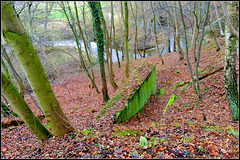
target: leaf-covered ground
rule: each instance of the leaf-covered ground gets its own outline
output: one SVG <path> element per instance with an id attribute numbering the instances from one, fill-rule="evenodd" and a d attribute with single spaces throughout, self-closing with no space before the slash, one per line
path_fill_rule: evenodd
<path id="1" fill-rule="evenodd" d="M 145 62 L 150 63 L 157 66 L 157 92 L 164 88 L 165 92 L 160 96 L 156 95 L 152 95 L 142 111 L 129 120 L 119 124 L 112 124 L 103 117 L 96 119 L 96 115 L 106 104 L 102 98 L 102 94 L 98 94 L 91 86 L 90 82 L 86 74 L 82 73 L 76 74 L 69 74 L 72 68 L 63 68 L 66 74 L 52 83 L 52 87 L 65 113 L 76 128 L 78 132 L 74 133 L 69 133 L 62 137 L 55 137 L 42 141 L 38 140 L 24 124 L 2 128 L 1 133 L 1 158 L 239 158 L 239 141 L 236 137 L 239 127 L 239 122 L 233 122 L 231 119 L 231 112 L 225 96 L 223 80 L 224 52 L 224 43 L 222 39 L 220 43 L 222 47 L 221 51 L 216 52 L 216 46 L 213 42 L 202 47 L 200 66 L 200 77 L 210 75 L 200 80 L 201 90 L 203 97 L 203 101 L 198 102 L 191 83 L 187 83 L 190 81 L 190 76 L 186 58 L 179 62 L 178 57 L 176 52 L 162 55 L 165 64 L 162 66 L 160 56 L 156 56 L 130 61 L 130 67 L 131 71 Z M 120 87 L 124 84 L 124 66 L 125 62 L 121 62 L 122 67 L 118 68 L 117 64 L 114 64 L 114 71 L 116 84 Z M 29 95 L 25 95 L 25 99 L 35 114 L 41 117 L 42 113 L 37 108 Z M 172 94 L 176 94 L 177 98 L 173 104 L 169 105 L 164 115 L 163 112 Z M 101 90 L 101 81 L 98 68 L 95 68 L 96 80 L 97 87 Z M 113 88 L 108 80 L 108 92 L 111 99 L 117 90 Z M 144 146 L 139 146 L 140 136 L 145 136 L 148 141 L 148 145 Z M 21 120 L 15 117 L 3 118 L 2 115 L 1 120 L 2 124 L 15 120 Z M 195 66 L 192 50 L 189 51 L 191 64 Z M 39 118 L 44 125 L 47 125 L 46 121 L 42 118 Z M 238 68 L 238 57 L 237 60 L 237 77 L 239 72 Z"/>

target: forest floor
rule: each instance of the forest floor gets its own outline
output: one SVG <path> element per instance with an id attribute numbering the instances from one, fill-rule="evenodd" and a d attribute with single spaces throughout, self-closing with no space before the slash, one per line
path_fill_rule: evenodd
<path id="1" fill-rule="evenodd" d="M 162 65 L 160 57 L 156 56 L 134 60 L 130 60 L 130 72 L 134 68 L 146 62 L 156 65 L 157 73 L 157 93 L 164 87 L 165 91 L 160 97 L 156 94 L 151 96 L 143 109 L 136 115 L 125 122 L 117 124 L 112 124 L 108 122 L 103 118 L 96 119 L 95 114 L 105 106 L 106 102 L 103 102 L 102 94 L 97 94 L 94 88 L 92 88 L 89 79 L 85 73 L 73 74 L 69 74 L 72 68 L 68 67 L 63 68 L 61 72 L 65 72 L 66 74 L 52 83 L 52 88 L 66 115 L 76 128 L 77 132 L 71 132 L 62 137 L 54 137 L 41 141 L 29 130 L 25 124 L 14 126 L 2 127 L 1 134 L 1 158 L 112 158 L 239 158 L 239 141 L 235 136 L 239 130 L 239 122 L 232 121 L 230 108 L 225 96 L 223 74 L 224 76 L 224 41 L 222 38 L 219 42 L 222 48 L 218 53 L 214 41 L 202 47 L 200 63 L 200 78 L 208 74 L 210 75 L 200 80 L 201 92 L 203 96 L 203 100 L 198 102 L 197 97 L 193 90 L 192 84 L 186 85 L 191 80 L 186 58 L 178 62 L 178 54 L 174 52 L 162 55 L 165 64 Z M 125 62 L 123 61 L 120 69 L 115 62 L 114 67 L 115 81 L 120 88 L 123 84 Z M 37 116 L 42 115 L 33 102 L 29 95 L 25 95 L 25 99 L 28 103 L 30 107 Z M 95 67 L 96 85 L 101 91 L 101 81 L 99 72 L 99 68 Z M 177 98 L 167 109 L 163 116 L 163 112 L 172 94 L 176 94 Z M 1 118 L 2 125 L 14 120 L 20 120 L 19 118 L 11 116 L 7 118 L 2 117 Z M 111 99 L 117 89 L 113 89 L 108 79 L 108 92 Z M 143 147 L 139 145 L 141 135 L 145 136 L 149 143 Z M 189 53 L 191 64 L 195 66 L 192 50 L 190 48 Z M 237 57 L 237 64 L 236 69 L 238 78 L 239 72 L 239 61 Z M 47 126 L 46 119 L 40 118 L 41 122 Z"/>

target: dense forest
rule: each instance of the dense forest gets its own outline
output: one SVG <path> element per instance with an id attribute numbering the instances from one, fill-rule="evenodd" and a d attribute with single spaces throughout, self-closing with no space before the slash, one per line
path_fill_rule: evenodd
<path id="1" fill-rule="evenodd" d="M 1 1 L 1 158 L 75 158 L 144 158 L 148 159 L 175 158 L 239 158 L 239 1 L 234 1 Z"/>

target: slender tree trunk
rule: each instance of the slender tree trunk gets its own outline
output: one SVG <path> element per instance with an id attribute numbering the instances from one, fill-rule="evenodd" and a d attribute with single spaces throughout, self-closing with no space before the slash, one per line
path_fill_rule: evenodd
<path id="1" fill-rule="evenodd" d="M 239 99 L 238 95 L 237 84 L 236 65 L 236 44 L 237 38 L 230 30 L 229 22 L 225 21 L 225 53 L 224 78 L 224 85 L 226 96 L 227 99 L 231 109 L 232 117 L 233 120 L 239 120 Z M 227 11 L 229 15 L 229 17 L 235 29 L 237 26 L 237 19 L 238 13 L 237 1 L 231 1 L 227 2 Z"/>
<path id="2" fill-rule="evenodd" d="M 94 34 L 96 38 L 97 46 L 98 55 L 98 59 L 100 67 L 99 66 L 100 70 L 102 82 L 102 85 L 103 101 L 106 102 L 109 100 L 108 92 L 107 87 L 105 72 L 104 65 L 104 36 L 103 31 L 101 25 L 99 10 L 97 3 L 93 1 L 88 2 L 88 3 L 91 9 L 93 25 Z"/>
<path id="3" fill-rule="evenodd" d="M 198 6 L 197 2 L 194 2 L 194 14 L 195 14 L 194 18 L 194 22 L 193 31 L 192 40 L 191 47 L 193 48 L 194 47 L 195 39 L 197 33 L 197 29 L 198 29 L 197 25 L 198 21 L 197 23 L 197 17 L 196 17 L 198 14 Z M 196 55 L 193 56 L 196 57 Z"/>
<path id="4" fill-rule="evenodd" d="M 33 113 L 27 104 L 19 93 L 16 88 L 6 76 L 2 73 L 1 74 L 2 79 L 1 88 L 1 92 L 3 95 L 8 101 L 20 117 L 34 134 L 40 139 L 42 140 L 50 137 L 51 135 L 51 134 L 41 123 L 38 119 Z"/>
<path id="5" fill-rule="evenodd" d="M 224 37 L 224 33 L 223 28 L 221 22 L 222 21 L 219 21 L 219 25 L 220 31 L 221 36 Z M 219 16 L 217 6 L 215 1 L 213 1 L 216 13 L 217 19 L 219 19 Z"/>
<path id="6" fill-rule="evenodd" d="M 186 49 L 186 55 L 187 63 L 190 73 L 192 82 L 193 88 L 196 94 L 198 95 L 198 91 L 196 87 L 194 78 L 192 69 L 188 54 L 188 43 L 187 39 L 186 30 L 185 23 L 183 17 L 181 3 L 179 2 L 178 1 L 179 5 L 181 18 L 183 26 L 184 34 L 185 43 Z"/>
<path id="7" fill-rule="evenodd" d="M 134 19 L 135 33 L 135 42 L 134 46 L 135 60 L 137 59 L 137 55 L 136 57 L 137 53 L 138 51 L 138 54 L 140 54 L 138 48 L 138 42 L 137 37 L 138 33 L 137 35 L 138 32 L 137 27 L 138 29 L 137 24 L 137 9 L 138 11 L 137 5 L 135 0 L 135 4 L 136 12 L 134 15 L 134 11 L 131 3 L 130 1 L 130 5 Z"/>
<path id="8" fill-rule="evenodd" d="M 2 49 L 1 55 L 2 53 L 2 55 L 5 59 L 9 65 L 13 74 L 13 76 L 17 83 L 19 93 L 20 93 L 23 98 L 24 98 L 24 87 L 21 79 L 18 75 L 15 69 L 14 68 L 14 67 L 10 59 L 10 58 L 7 53 L 5 49 L 1 43 Z"/>
<path id="9" fill-rule="evenodd" d="M 117 46 L 115 40 L 115 31 L 114 18 L 113 7 L 113 3 L 111 0 L 111 17 L 112 15 L 111 20 L 113 32 L 113 44 L 115 48 L 117 58 L 118 62 L 118 67 L 120 68 L 121 67 L 120 62 L 118 51 Z"/>
<path id="10" fill-rule="evenodd" d="M 159 53 L 158 42 L 156 30 L 156 20 L 155 13 L 152 3 L 152 1 L 149 2 L 151 2 L 151 6 L 153 14 L 153 18 L 154 28 L 155 42 L 156 46 L 156 51 L 160 58 L 161 58 L 162 64 L 163 66 L 164 62 L 162 58 L 161 53 Z"/>
<path id="11" fill-rule="evenodd" d="M 31 9 L 32 5 L 32 1 L 29 1 L 28 8 L 28 15 L 29 29 L 29 37 L 32 38 L 32 31 L 33 33 L 32 26 L 32 14 Z"/>
<path id="12" fill-rule="evenodd" d="M 68 3 L 68 9 L 70 14 L 71 22 L 70 21 L 69 17 L 68 17 L 64 3 L 62 1 L 62 8 L 67 19 L 73 34 L 74 35 L 77 46 L 78 51 L 81 64 L 81 65 L 84 69 L 86 71 L 87 75 L 91 81 L 96 90 L 97 93 L 101 93 L 100 92 L 97 87 L 90 74 L 87 68 L 85 63 L 86 63 L 81 50 L 81 46 L 80 46 L 76 30 L 74 20 L 71 12 L 71 9 Z M 73 22 L 74 24 L 72 24 Z"/>
<path id="13" fill-rule="evenodd" d="M 124 2 L 125 14 L 125 58 L 126 62 L 125 65 L 125 72 L 126 78 L 129 78 L 129 61 L 128 46 L 128 4 L 125 0 Z"/>
<path id="14" fill-rule="evenodd" d="M 199 43 L 198 52 L 196 64 L 195 69 L 196 80 L 197 88 L 197 92 L 198 98 L 201 102 L 202 99 L 202 97 L 201 90 L 199 80 L 199 72 L 198 70 L 200 61 L 201 49 L 202 42 L 205 34 L 204 33 L 205 28 L 208 17 L 209 19 L 209 14 L 210 0 L 209 2 L 205 2 L 207 3 L 207 7 L 206 16 L 202 24 L 202 29 L 201 38 Z"/>
<path id="15" fill-rule="evenodd" d="M 146 42 L 146 37 L 147 39 L 146 35 L 147 37 L 146 32 L 146 24 L 145 17 L 145 13 L 143 5 L 144 2 L 141 2 L 142 6 L 143 22 L 144 24 L 144 44 L 143 48 L 144 46 L 143 54 L 143 58 L 145 58 Z"/>
<path id="16" fill-rule="evenodd" d="M 125 39 L 124 41 L 125 34 L 124 36 L 125 33 L 122 26 L 121 25 L 122 37 L 122 61 L 124 61 L 124 57 L 125 53 L 124 49 L 125 45 L 124 47 L 125 43 Z M 124 22 L 125 22 L 123 14 L 123 1 L 120 1 L 121 7 L 121 14 L 123 26 L 124 26 Z"/>
<path id="17" fill-rule="evenodd" d="M 88 52 L 86 39 L 85 39 L 82 28 L 81 29 L 79 17 L 78 14 L 78 12 L 76 2 L 75 0 L 74 2 L 75 11 L 77 20 L 77 25 L 79 29 L 80 33 L 84 43 L 84 46 L 87 58 L 89 62 L 90 68 L 91 70 L 93 83 L 92 84 L 92 88 L 94 88 L 95 80 L 95 78 L 93 68 L 92 62 Z"/>
<path id="18" fill-rule="evenodd" d="M 174 17 L 176 30 L 176 37 L 175 37 L 177 48 L 177 52 L 179 57 L 179 61 L 182 61 L 180 60 L 184 59 L 183 53 L 180 45 L 180 36 L 179 29 L 179 25 L 177 17 L 176 6 L 176 1 L 173 2 L 174 6 L 173 9 L 174 13 Z"/>
<path id="19" fill-rule="evenodd" d="M 218 52 L 221 48 L 218 42 L 215 34 L 212 28 L 211 23 L 209 17 L 208 19 L 209 27 L 213 35 L 214 40 L 218 48 L 217 49 Z"/>
<path id="20" fill-rule="evenodd" d="M 46 74 L 30 40 L 27 34 L 14 11 L 10 2 L 2 2 L 1 8 L 2 10 L 2 29 L 4 38 L 8 44 L 14 51 L 14 53 L 19 61 L 28 79 L 32 89 L 42 109 L 46 119 L 50 127 L 53 131 L 54 135 L 58 136 L 75 130 L 68 119 L 65 115 L 61 108 L 59 103 L 55 96 L 55 95 L 47 78 Z"/>

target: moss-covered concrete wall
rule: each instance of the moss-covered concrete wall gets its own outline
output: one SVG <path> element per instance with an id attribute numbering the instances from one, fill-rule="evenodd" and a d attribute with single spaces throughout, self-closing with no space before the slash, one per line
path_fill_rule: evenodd
<path id="1" fill-rule="evenodd" d="M 146 78 L 142 84 L 134 94 L 131 99 L 127 101 L 125 106 L 124 109 L 117 113 L 116 113 L 115 117 L 116 116 L 115 122 L 118 123 L 128 120 L 140 111 L 141 111 L 150 97 L 151 95 L 156 93 L 156 66 L 154 66 L 152 70 Z"/>

